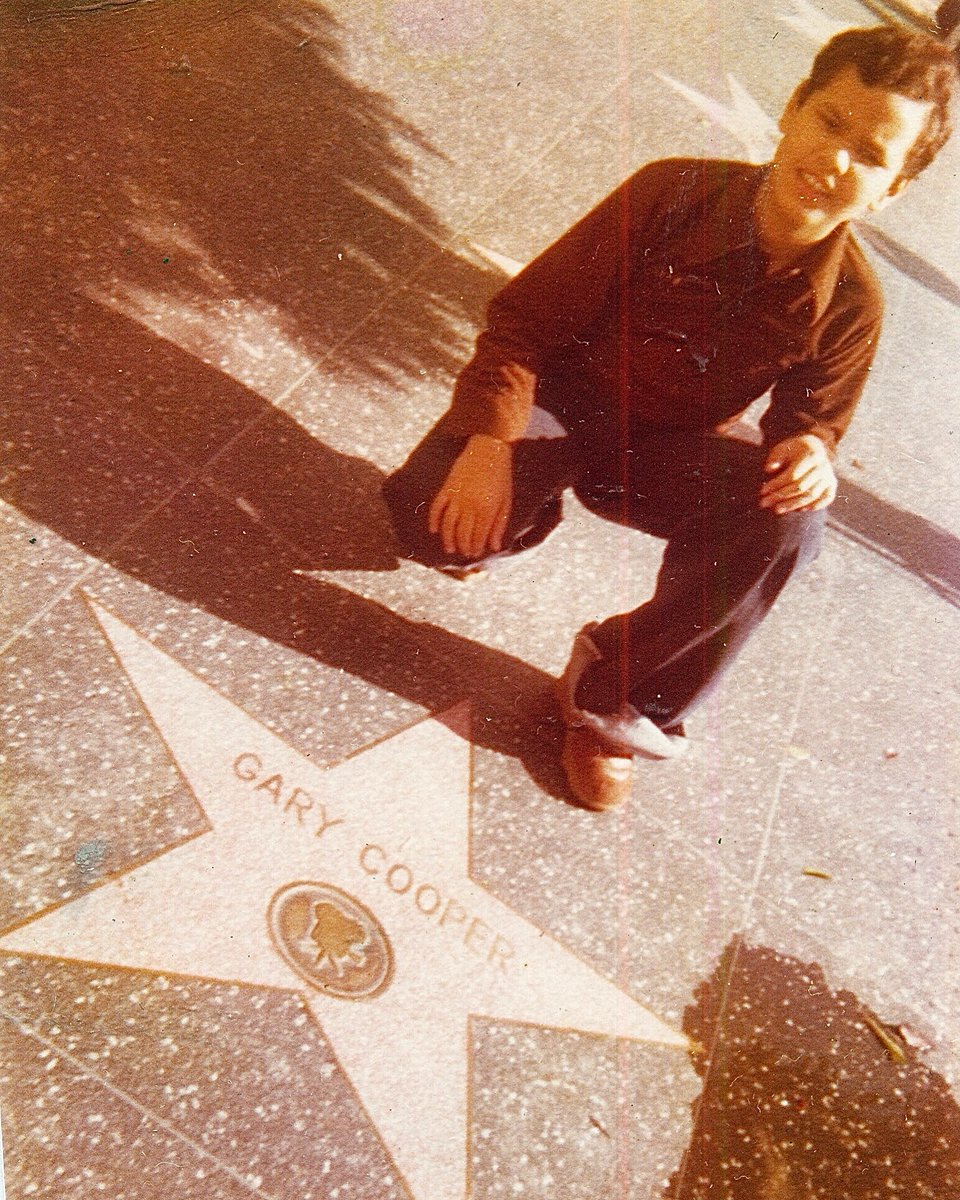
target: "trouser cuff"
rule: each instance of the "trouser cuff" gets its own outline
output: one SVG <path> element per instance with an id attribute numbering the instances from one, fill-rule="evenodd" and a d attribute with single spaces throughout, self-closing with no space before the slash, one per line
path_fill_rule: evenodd
<path id="1" fill-rule="evenodd" d="M 614 753 L 630 756 L 637 755 L 660 759 L 677 757 L 686 752 L 690 744 L 685 737 L 667 734 L 628 702 L 623 702 L 613 712 L 598 712 L 584 706 L 578 685 L 586 671 L 606 667 L 599 650 L 591 638 L 589 626 L 577 635 L 569 663 L 560 681 L 558 691 L 564 721 L 569 727 L 586 728 Z"/>

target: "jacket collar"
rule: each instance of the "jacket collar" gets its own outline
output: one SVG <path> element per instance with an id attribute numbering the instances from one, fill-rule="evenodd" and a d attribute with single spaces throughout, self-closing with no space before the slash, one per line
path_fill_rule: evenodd
<path id="1" fill-rule="evenodd" d="M 812 299 L 812 318 L 818 321 L 826 311 L 838 286 L 843 260 L 851 237 L 846 224 L 840 226 L 825 239 L 811 246 L 784 271 L 770 275 L 766 256 L 759 244 L 754 214 L 758 192 L 770 168 L 734 162 L 719 163 L 718 185 L 705 200 L 702 222 L 688 241 L 689 261 L 702 265 L 740 251 L 755 260 L 758 277 L 772 281 L 785 281 L 802 275 L 805 286 L 797 290 L 801 294 L 788 306 L 792 311 Z"/>

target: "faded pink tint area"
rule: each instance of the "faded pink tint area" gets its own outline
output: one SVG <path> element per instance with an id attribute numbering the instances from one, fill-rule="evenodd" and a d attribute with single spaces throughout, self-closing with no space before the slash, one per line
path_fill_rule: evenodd
<path id="1" fill-rule="evenodd" d="M 385 6 L 387 23 L 393 39 L 409 53 L 428 57 L 468 50 L 478 46 L 489 23 L 490 0 L 451 0 L 439 5 L 422 5 L 410 0 L 387 0 Z"/>
<path id="2" fill-rule="evenodd" d="M 654 589 L 663 543 L 600 520 L 567 496 L 563 522 L 535 554 L 468 583 L 422 568 L 398 552 L 380 487 L 445 409 L 493 294 L 644 162 L 670 157 L 767 158 L 782 107 L 818 44 L 840 27 L 879 19 L 857 0 L 697 3 L 314 0 L 21 0 L 0 7 L 0 1113 L 7 1195 L 45 1200 L 516 1200 L 652 1200 L 943 1197 L 957 1190 L 960 928 L 955 862 L 960 831 L 960 484 L 956 471 L 956 349 L 960 335 L 960 242 L 955 235 L 956 145 L 859 236 L 886 292 L 885 328 L 867 393 L 835 463 L 842 481 L 821 559 L 780 601 L 724 688 L 692 721 L 686 759 L 643 766 L 629 804 L 595 815 L 572 805 L 558 760 L 562 729 L 552 689 L 584 624 L 638 606 Z"/>

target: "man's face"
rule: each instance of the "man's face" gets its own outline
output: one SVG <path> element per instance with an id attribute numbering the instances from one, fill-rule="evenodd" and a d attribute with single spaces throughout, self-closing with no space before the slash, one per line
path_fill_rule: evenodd
<path id="1" fill-rule="evenodd" d="M 769 240 L 783 244 L 811 244 L 827 236 L 842 222 L 860 217 L 900 189 L 904 162 L 922 129 L 931 105 L 882 88 L 865 85 L 854 67 L 850 66 L 798 103 L 795 94 L 779 124 L 783 135 L 774 158 L 763 214 L 764 231 Z"/>

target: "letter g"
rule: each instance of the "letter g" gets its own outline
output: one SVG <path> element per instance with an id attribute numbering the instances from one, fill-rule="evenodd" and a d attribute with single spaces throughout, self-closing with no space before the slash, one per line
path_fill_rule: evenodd
<path id="1" fill-rule="evenodd" d="M 234 771 L 238 778 L 245 781 L 251 781 L 257 778 L 262 769 L 262 762 L 257 755 L 249 752 L 240 755 L 233 764 Z"/>

